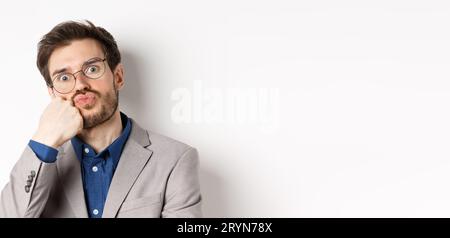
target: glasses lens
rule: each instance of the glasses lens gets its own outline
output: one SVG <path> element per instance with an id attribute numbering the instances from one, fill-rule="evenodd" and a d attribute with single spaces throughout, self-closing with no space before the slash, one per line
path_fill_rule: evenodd
<path id="1" fill-rule="evenodd" d="M 84 73 L 87 77 L 92 79 L 96 79 L 101 77 L 105 71 L 105 62 L 100 60 L 89 64 L 85 66 L 84 65 L 83 71 Z"/>
<path id="2" fill-rule="evenodd" d="M 60 74 L 55 77 L 53 81 L 53 86 L 57 92 L 58 91 L 60 93 L 68 93 L 74 88 L 75 84 L 75 79 L 73 75 L 67 74 Z"/>

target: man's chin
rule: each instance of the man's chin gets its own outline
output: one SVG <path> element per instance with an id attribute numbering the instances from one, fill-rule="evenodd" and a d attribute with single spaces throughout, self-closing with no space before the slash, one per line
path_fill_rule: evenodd
<path id="1" fill-rule="evenodd" d="M 80 110 L 81 115 L 83 119 L 83 129 L 90 129 L 95 127 L 103 123 L 111 118 L 113 114 L 114 113 L 110 114 L 106 111 L 99 109 L 94 109 L 90 110 Z"/>
<path id="2" fill-rule="evenodd" d="M 80 112 L 80 113 L 84 120 L 88 119 L 86 118 L 98 117 L 99 112 L 100 114 L 99 110 L 92 107 L 90 108 L 78 108 Z"/>
<path id="3" fill-rule="evenodd" d="M 98 117 L 97 119 L 94 114 L 92 116 L 91 114 L 85 115 L 82 114 L 83 122 L 83 129 L 90 129 L 98 125 L 99 123 Z"/>
<path id="4" fill-rule="evenodd" d="M 92 109 L 97 105 L 95 104 L 85 104 L 81 105 L 75 104 L 75 108 L 76 107 L 81 111 L 92 111 Z"/>

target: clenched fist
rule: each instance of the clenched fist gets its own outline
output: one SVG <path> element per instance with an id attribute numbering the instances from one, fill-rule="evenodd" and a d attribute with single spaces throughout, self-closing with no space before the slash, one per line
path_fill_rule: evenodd
<path id="1" fill-rule="evenodd" d="M 76 135 L 83 129 L 83 119 L 78 109 L 73 104 L 72 100 L 65 100 L 56 96 L 52 96 L 52 100 L 46 108 L 41 116 L 38 129 L 32 138 L 33 140 L 54 148 L 57 148 Z"/>

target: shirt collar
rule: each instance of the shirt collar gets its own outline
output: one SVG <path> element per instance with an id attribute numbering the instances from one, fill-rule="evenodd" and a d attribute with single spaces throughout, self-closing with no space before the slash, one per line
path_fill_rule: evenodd
<path id="1" fill-rule="evenodd" d="M 115 140 L 107 147 L 101 152 L 97 154 L 95 154 L 91 146 L 85 143 L 79 138 L 76 136 L 71 139 L 71 142 L 78 159 L 82 162 L 83 156 L 83 149 L 88 148 L 92 151 L 88 154 L 95 156 L 104 155 L 104 153 L 108 153 L 116 166 L 120 158 L 121 153 L 126 142 L 130 134 L 131 130 L 131 121 L 124 113 L 120 112 L 121 120 L 123 129 L 121 135 Z"/>

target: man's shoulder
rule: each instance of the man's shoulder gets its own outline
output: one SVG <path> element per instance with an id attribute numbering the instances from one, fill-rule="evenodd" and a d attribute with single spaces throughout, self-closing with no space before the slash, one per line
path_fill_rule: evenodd
<path id="1" fill-rule="evenodd" d="M 150 146 L 166 147 L 170 147 L 171 149 L 175 149 L 186 150 L 192 148 L 192 146 L 178 140 L 165 135 L 160 134 L 156 132 L 149 130 L 147 130 L 147 131 L 151 145 Z"/>
<path id="2" fill-rule="evenodd" d="M 148 140 L 148 145 L 146 148 L 155 152 L 163 153 L 167 155 L 172 155 L 177 157 L 190 150 L 196 150 L 191 146 L 178 140 L 151 130 L 142 128 L 135 120 L 131 121 L 134 123 L 133 128 L 135 131 L 135 135 L 133 136 L 133 131 L 131 136 L 135 138 L 142 141 L 142 137 L 143 131 Z"/>

